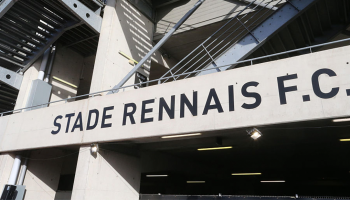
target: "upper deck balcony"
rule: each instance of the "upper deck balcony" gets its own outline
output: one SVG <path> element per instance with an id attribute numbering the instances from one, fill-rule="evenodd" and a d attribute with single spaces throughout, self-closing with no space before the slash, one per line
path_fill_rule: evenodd
<path id="1" fill-rule="evenodd" d="M 88 25 L 83 23 L 65 32 L 57 41 L 57 54 L 53 63 L 53 70 L 49 78 L 49 84 L 53 86 L 52 90 L 45 100 L 31 105 L 26 102 L 30 88 L 31 80 L 35 79 L 35 73 L 39 72 L 42 64 L 42 59 L 36 60 L 29 71 L 24 75 L 32 73 L 31 78 L 27 78 L 22 85 L 22 94 L 17 94 L 20 88 L 14 89 L 3 83 L 0 89 L 0 98 L 2 111 L 11 111 L 16 106 L 17 111 L 28 110 L 23 108 L 34 106 L 38 108 L 66 102 L 70 102 L 98 95 L 103 95 L 123 78 L 123 74 L 140 60 L 176 22 L 196 1 L 176 1 L 162 2 L 156 1 L 139 3 L 125 0 L 114 7 L 108 4 L 101 11 L 98 2 L 80 1 L 88 8 L 102 14 L 107 12 L 111 13 L 108 17 L 117 16 L 119 20 L 127 23 L 120 23 L 117 28 L 123 31 L 113 38 L 107 33 L 114 30 L 109 21 L 105 20 L 106 27 L 102 29 L 105 40 L 99 43 L 99 34 L 95 33 Z M 180 28 L 144 66 L 136 74 L 120 91 L 150 86 L 169 81 L 178 80 L 197 76 L 205 72 L 206 67 L 246 35 L 251 33 L 276 12 L 280 8 L 286 5 L 286 1 L 227 1 L 221 0 L 214 4 L 210 1 L 205 2 Z M 348 15 L 350 8 L 349 3 L 341 1 L 319 0 L 314 3 L 299 15 L 281 27 L 273 34 L 238 60 L 219 65 L 219 71 L 236 68 L 245 67 L 265 62 L 273 61 L 329 49 L 349 45 Z M 114 71 L 116 67 L 106 71 L 98 66 L 106 62 L 118 63 L 123 68 L 122 72 Z M 118 40 L 114 47 L 108 45 L 113 40 Z M 106 74 L 93 81 L 93 76 L 97 77 L 102 73 Z M 80 20 L 76 15 L 72 15 L 72 19 Z M 9 70 L 16 71 L 19 67 L 9 68 Z M 23 5 L 19 2 L 13 9 Z M 168 73 L 171 68 L 173 73 Z M 7 112 L 2 115 L 13 113 Z"/>

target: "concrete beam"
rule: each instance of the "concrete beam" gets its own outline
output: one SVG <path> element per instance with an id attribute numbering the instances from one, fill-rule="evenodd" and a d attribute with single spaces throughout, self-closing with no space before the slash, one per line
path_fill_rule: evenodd
<path id="1" fill-rule="evenodd" d="M 97 14 L 93 11 L 77 0 L 59 0 L 60 4 L 61 3 L 68 9 L 77 17 L 84 22 L 97 33 L 100 33 L 101 29 L 102 21 L 102 17 Z"/>
<path id="2" fill-rule="evenodd" d="M 0 5 L 0 18 L 14 5 L 17 1 L 18 0 L 5 0 L 1 2 Z"/>
<path id="3" fill-rule="evenodd" d="M 17 73 L 2 67 L 0 67 L 0 82 L 2 82 L 18 90 L 19 90 L 23 79 L 23 75 L 21 75 Z"/>

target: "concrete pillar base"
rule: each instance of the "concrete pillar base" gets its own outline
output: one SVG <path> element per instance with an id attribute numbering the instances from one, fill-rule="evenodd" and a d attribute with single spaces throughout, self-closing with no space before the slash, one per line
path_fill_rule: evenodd
<path id="1" fill-rule="evenodd" d="M 139 191 L 141 175 L 139 158 L 132 157 L 111 151 L 100 150 L 97 154 L 91 154 L 90 149 L 90 145 L 81 146 L 80 150 L 74 183 L 72 196 L 71 200 L 89 200 L 102 199 L 107 200 L 111 199 L 126 200 L 139 200 Z"/>
<path id="2" fill-rule="evenodd" d="M 0 191 L 1 191 L 0 195 L 2 194 L 3 186 L 8 183 L 8 180 L 10 176 L 11 172 L 15 157 L 15 154 L 13 153 L 5 153 L 0 155 Z"/>

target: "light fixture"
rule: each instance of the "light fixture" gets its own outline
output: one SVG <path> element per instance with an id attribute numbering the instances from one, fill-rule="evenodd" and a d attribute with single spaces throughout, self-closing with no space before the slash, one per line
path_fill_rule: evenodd
<path id="1" fill-rule="evenodd" d="M 193 133 L 191 134 L 174 135 L 160 137 L 163 139 L 176 138 L 181 137 L 185 137 L 196 136 L 203 135 L 200 133 Z"/>
<path id="2" fill-rule="evenodd" d="M 350 140 L 350 139 L 340 139 L 341 142 L 349 142 Z"/>
<path id="3" fill-rule="evenodd" d="M 168 175 L 146 175 L 146 177 L 168 177 Z"/>
<path id="4" fill-rule="evenodd" d="M 261 181 L 261 183 L 283 183 L 286 181 L 284 180 L 277 180 L 273 181 Z"/>
<path id="5" fill-rule="evenodd" d="M 205 183 L 205 181 L 187 181 L 187 183 L 191 184 L 192 183 Z"/>
<path id="6" fill-rule="evenodd" d="M 99 147 L 98 144 L 94 143 L 92 144 L 91 145 L 91 152 L 93 153 L 97 153 L 99 151 Z"/>
<path id="7" fill-rule="evenodd" d="M 251 135 L 249 136 L 255 140 L 261 137 L 262 135 L 262 134 L 258 129 L 254 128 L 250 129 L 248 129 L 246 130 L 248 134 L 249 135 Z"/>
<path id="8" fill-rule="evenodd" d="M 233 146 L 229 146 L 225 147 L 220 147 L 206 148 L 201 148 L 197 150 L 199 151 L 203 151 L 212 150 L 216 150 L 231 149 L 232 147 Z"/>
<path id="9" fill-rule="evenodd" d="M 261 173 L 232 173 L 232 175 L 237 176 L 243 176 L 256 175 L 261 175 Z"/>
<path id="10" fill-rule="evenodd" d="M 350 121 L 350 118 L 344 118 L 340 119 L 333 119 L 333 122 L 346 122 Z"/>
<path id="11" fill-rule="evenodd" d="M 146 177 L 168 177 L 168 175 L 146 175 Z"/>

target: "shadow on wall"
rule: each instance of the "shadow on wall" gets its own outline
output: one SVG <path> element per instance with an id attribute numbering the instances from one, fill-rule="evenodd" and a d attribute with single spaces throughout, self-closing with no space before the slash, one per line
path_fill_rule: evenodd
<path id="1" fill-rule="evenodd" d="M 138 11 L 129 3 L 125 0 L 122 0 L 117 2 L 116 8 L 118 17 L 120 21 L 123 33 L 128 46 L 130 50 L 131 56 L 134 60 L 139 61 L 153 48 L 152 41 L 153 43 L 153 23 L 144 16 Z M 149 71 L 151 63 L 151 59 L 149 59 L 144 65 L 147 70 Z M 125 59 L 125 64 L 127 64 L 129 60 Z M 124 42 L 120 40 L 119 43 Z M 121 48 L 120 51 L 124 51 Z M 153 61 L 156 58 L 152 58 Z"/>
<path id="2" fill-rule="evenodd" d="M 121 154 L 116 152 L 105 150 L 100 149 L 99 154 L 102 158 L 100 162 L 105 162 L 99 164 L 101 172 L 100 176 L 104 178 L 104 173 L 108 177 L 109 181 L 105 180 L 106 183 L 120 185 L 122 180 L 122 182 L 126 182 L 138 193 L 140 189 L 140 178 L 141 180 L 140 163 L 139 158 L 127 155 Z M 99 159 L 98 157 L 94 159 Z"/>
<path id="3" fill-rule="evenodd" d="M 62 156 L 64 154 L 62 150 L 58 149 L 52 149 L 50 150 L 46 149 L 44 150 L 38 150 L 32 151 L 30 158 L 28 162 L 28 170 L 25 177 L 24 184 L 26 186 L 26 190 L 25 199 L 37 199 L 38 195 L 42 197 L 42 199 L 54 199 L 56 191 L 57 190 L 62 166 L 63 162 L 63 159 L 45 160 L 50 158 Z"/>

